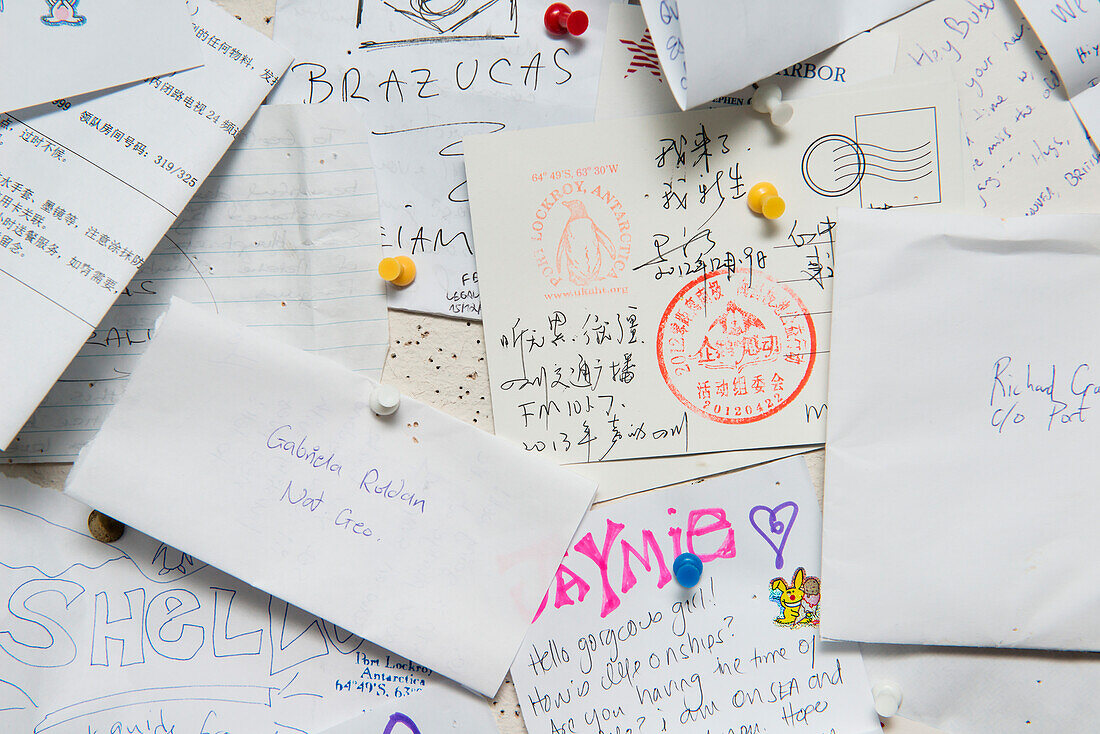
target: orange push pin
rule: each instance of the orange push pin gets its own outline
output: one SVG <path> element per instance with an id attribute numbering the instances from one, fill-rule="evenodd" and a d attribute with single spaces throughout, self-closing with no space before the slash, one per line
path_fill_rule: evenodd
<path id="1" fill-rule="evenodd" d="M 778 194 L 774 185 L 769 182 L 759 182 L 750 188 L 747 194 L 747 204 L 752 211 L 769 219 L 776 219 L 782 216 L 785 211 L 785 202 Z"/>
<path id="2" fill-rule="evenodd" d="M 399 255 L 400 256 L 383 258 L 378 265 L 378 273 L 382 279 L 396 286 L 407 286 L 415 279 L 416 269 L 413 261 L 409 256 Z"/>

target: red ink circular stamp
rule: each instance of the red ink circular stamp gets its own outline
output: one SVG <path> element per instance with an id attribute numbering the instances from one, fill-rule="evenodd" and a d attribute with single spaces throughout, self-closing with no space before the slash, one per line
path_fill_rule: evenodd
<path id="1" fill-rule="evenodd" d="M 603 183 L 590 187 L 588 181 L 579 179 L 558 183 L 539 203 L 531 223 L 530 236 L 537 246 L 534 253 L 537 267 L 553 286 L 574 289 L 574 295 L 587 295 L 607 292 L 606 286 L 615 284 L 625 271 L 632 238 L 629 219 L 621 201 Z"/>
<path id="2" fill-rule="evenodd" d="M 664 312 L 657 330 L 657 361 L 664 380 L 677 399 L 693 411 L 713 421 L 730 424 L 750 423 L 769 417 L 788 405 L 807 383 L 815 361 L 816 335 L 813 321 L 803 301 L 790 288 L 758 273 L 731 273 L 721 269 L 693 280 L 675 295 Z"/>

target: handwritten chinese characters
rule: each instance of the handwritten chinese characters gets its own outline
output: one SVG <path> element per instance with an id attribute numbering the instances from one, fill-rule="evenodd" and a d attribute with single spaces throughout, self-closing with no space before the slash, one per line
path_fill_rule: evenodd
<path id="1" fill-rule="evenodd" d="M 946 173 L 962 159 L 951 133 L 953 100 L 931 85 L 878 94 L 796 101 L 799 110 L 783 138 L 777 141 L 764 120 L 744 110 L 728 109 L 605 122 L 588 126 L 475 136 L 464 141 L 483 299 L 494 308 L 485 321 L 496 429 L 535 453 L 552 453 L 562 463 L 595 462 L 822 442 L 837 205 L 872 207 L 931 206 L 961 194 L 960 176 Z M 787 202 L 787 215 L 775 223 L 753 215 L 745 204 L 746 190 L 759 180 L 773 180 Z"/>

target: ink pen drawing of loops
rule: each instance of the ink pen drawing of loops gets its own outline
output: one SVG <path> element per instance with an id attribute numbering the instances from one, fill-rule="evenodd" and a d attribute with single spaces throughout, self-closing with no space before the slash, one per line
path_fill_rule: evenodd
<path id="1" fill-rule="evenodd" d="M 933 140 L 907 149 L 893 149 L 869 143 L 860 143 L 843 134 L 827 134 L 813 141 L 807 148 L 802 159 L 802 176 L 808 187 L 822 196 L 837 197 L 846 195 L 858 188 L 864 177 L 872 177 L 896 183 L 908 183 L 922 179 L 936 172 Z"/>
<path id="2" fill-rule="evenodd" d="M 856 143 L 857 151 L 847 146 L 840 146 L 834 149 L 834 153 L 840 153 L 834 160 L 838 179 L 854 176 L 871 176 L 890 181 L 904 183 L 919 180 L 933 173 L 931 141 L 914 148 L 903 150 L 890 149 L 867 143 Z M 924 152 L 912 158 L 891 157 L 868 152 L 868 147 L 899 156 L 911 154 L 923 150 Z M 909 164 L 918 164 L 908 168 L 892 168 L 886 165 L 869 161 L 873 158 L 880 160 L 887 164 L 902 166 Z M 841 164 L 840 161 L 853 157 L 857 160 Z M 925 172 L 907 178 L 900 176 L 919 173 L 922 169 Z M 853 166 L 857 167 L 855 171 L 840 172 Z M 883 175 L 880 171 L 899 176 Z"/>

